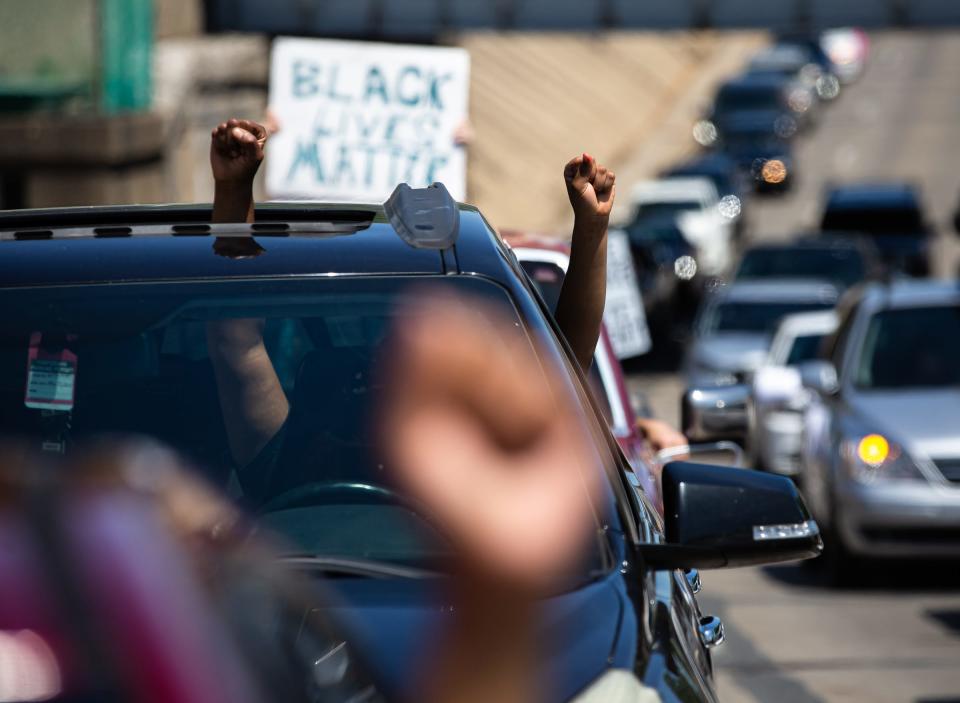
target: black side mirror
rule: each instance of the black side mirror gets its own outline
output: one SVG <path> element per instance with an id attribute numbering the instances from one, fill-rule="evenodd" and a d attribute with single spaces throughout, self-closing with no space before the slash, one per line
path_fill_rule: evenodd
<path id="1" fill-rule="evenodd" d="M 642 545 L 640 550 L 646 563 L 654 568 L 721 568 L 800 560 L 818 556 L 823 549 L 819 530 L 794 483 L 786 477 L 740 469 L 674 461 L 663 469 L 662 482 L 666 536 L 666 544 Z"/>

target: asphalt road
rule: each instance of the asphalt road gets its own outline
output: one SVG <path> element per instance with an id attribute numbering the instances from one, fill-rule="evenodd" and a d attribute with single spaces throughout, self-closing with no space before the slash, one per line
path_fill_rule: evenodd
<path id="1" fill-rule="evenodd" d="M 863 588 L 839 591 L 824 587 L 810 569 L 796 565 L 702 573 L 703 590 L 699 599 L 704 613 L 719 615 L 724 621 L 728 641 L 714 652 L 718 686 L 722 702 L 809 703 L 815 701 L 871 702 L 960 703 L 960 563 L 946 564 L 878 564 L 864 575 Z M 960 242 L 949 223 L 960 196 L 960 33 L 946 33 L 890 33 L 873 35 L 871 64 L 863 78 L 823 112 L 820 124 L 799 142 L 797 152 L 797 187 L 786 197 L 754 199 L 749 214 L 749 239 L 774 241 L 815 227 L 824 186 L 829 181 L 908 179 L 920 185 L 931 220 L 938 229 L 936 273 L 943 276 L 956 273 Z M 646 393 L 656 413 L 676 422 L 681 385 L 675 374 L 632 374 L 631 386 Z"/>

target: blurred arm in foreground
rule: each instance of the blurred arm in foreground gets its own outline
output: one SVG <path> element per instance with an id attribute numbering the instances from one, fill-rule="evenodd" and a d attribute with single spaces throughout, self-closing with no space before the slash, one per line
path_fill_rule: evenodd
<path id="1" fill-rule="evenodd" d="M 432 703 L 479 702 L 525 703 L 538 700 L 537 600 L 556 586 L 581 558 L 593 523 L 591 500 L 599 479 L 584 431 L 569 399 L 555 390 L 560 385 L 549 370 L 542 367 L 526 340 L 497 341 L 497 335 L 463 315 L 464 302 L 453 299 L 417 302 L 404 328 L 394 330 L 394 345 L 383 375 L 386 385 L 381 421 L 382 440 L 400 484 L 414 497 L 428 507 L 453 543 L 460 562 L 454 587 L 456 620 L 438 643 L 434 665 L 424 672 L 423 699 Z M 495 326 L 501 317 L 489 309 L 485 317 Z"/>

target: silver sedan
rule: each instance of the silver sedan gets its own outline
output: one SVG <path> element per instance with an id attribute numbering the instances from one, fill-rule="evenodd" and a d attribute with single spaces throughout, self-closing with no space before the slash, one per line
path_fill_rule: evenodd
<path id="1" fill-rule="evenodd" d="M 960 557 L 960 356 L 960 291 L 955 283 L 899 282 L 869 287 L 847 305 L 829 353 L 830 361 L 809 362 L 802 370 L 806 383 L 817 391 L 817 399 L 806 412 L 802 482 L 814 514 L 829 531 L 833 558 L 826 560 L 840 581 L 849 576 L 857 556 L 924 557 Z"/>

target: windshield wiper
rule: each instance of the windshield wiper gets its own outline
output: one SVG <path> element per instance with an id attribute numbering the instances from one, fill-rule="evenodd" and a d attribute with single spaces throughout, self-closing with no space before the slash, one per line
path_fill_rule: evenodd
<path id="1" fill-rule="evenodd" d="M 435 578 L 441 576 L 440 572 L 422 568 L 369 559 L 336 557 L 307 554 L 294 554 L 281 557 L 280 561 L 285 564 L 331 575 L 359 576 L 369 578 L 395 578 L 418 579 Z"/>

